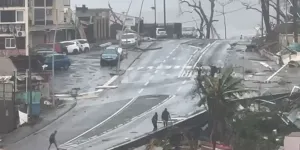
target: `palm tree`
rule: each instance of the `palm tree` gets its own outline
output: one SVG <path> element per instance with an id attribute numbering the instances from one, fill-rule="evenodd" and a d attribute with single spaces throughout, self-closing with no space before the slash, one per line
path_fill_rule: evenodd
<path id="1" fill-rule="evenodd" d="M 206 104 L 210 115 L 212 120 L 212 130 L 210 136 L 213 147 L 213 150 L 215 150 L 217 139 L 228 144 L 230 140 L 224 136 L 224 133 L 229 130 L 231 125 L 229 123 L 232 119 L 237 110 L 240 105 L 239 101 L 229 99 L 238 99 L 238 94 L 248 92 L 249 90 L 243 88 L 241 83 L 242 79 L 235 78 L 232 76 L 233 72 L 233 68 L 225 68 L 224 72 L 223 72 L 217 77 L 206 76 L 201 75 L 201 71 L 199 69 L 196 81 L 196 85 L 195 91 L 201 98 L 198 104 L 200 106 Z"/>

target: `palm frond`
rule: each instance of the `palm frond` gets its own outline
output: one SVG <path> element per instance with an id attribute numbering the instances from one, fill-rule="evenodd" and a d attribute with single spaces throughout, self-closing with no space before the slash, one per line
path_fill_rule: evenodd
<path id="1" fill-rule="evenodd" d="M 222 83 L 221 84 L 223 87 L 225 83 L 226 84 L 230 78 L 233 72 L 233 68 L 225 68 L 225 70 L 222 74 L 221 77 L 222 81 L 221 79 Z"/>

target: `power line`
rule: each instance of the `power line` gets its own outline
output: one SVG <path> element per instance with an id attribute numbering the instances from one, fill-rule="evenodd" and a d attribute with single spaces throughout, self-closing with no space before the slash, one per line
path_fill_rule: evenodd
<path id="1" fill-rule="evenodd" d="M 226 14 L 232 13 L 243 10 L 248 7 L 246 6 L 244 7 L 243 7 L 230 11 L 225 12 L 224 14 Z M 194 19 L 196 20 L 184 21 L 186 22 L 181 22 L 182 24 L 187 23 L 198 21 L 202 20 L 200 19 Z M 254 4 L 249 6 L 250 7 L 255 6 L 260 4 Z M 218 15 L 213 16 L 216 17 L 223 15 L 223 14 L 220 14 Z"/>

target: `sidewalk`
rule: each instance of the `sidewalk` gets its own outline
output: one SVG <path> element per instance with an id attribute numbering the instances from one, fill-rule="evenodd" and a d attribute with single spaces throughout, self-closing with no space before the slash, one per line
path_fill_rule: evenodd
<path id="1" fill-rule="evenodd" d="M 61 105 L 60 105 L 55 109 L 47 111 L 47 113 L 39 115 L 42 120 L 41 120 L 37 123 L 31 126 L 28 125 L 20 127 L 12 132 L 8 134 L 2 136 L 2 140 L 4 145 L 9 145 L 17 142 L 33 134 L 34 134 L 45 127 L 65 114 L 69 111 L 76 106 L 76 101 L 63 101 L 65 102 Z"/>

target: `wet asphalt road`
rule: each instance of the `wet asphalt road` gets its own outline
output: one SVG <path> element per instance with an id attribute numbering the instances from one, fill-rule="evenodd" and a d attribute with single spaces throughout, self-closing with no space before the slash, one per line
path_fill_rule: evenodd
<path id="1" fill-rule="evenodd" d="M 170 111 L 172 117 L 183 109 L 185 101 L 184 100 L 191 90 L 193 86 L 193 77 L 195 73 L 193 69 L 194 65 L 198 62 L 200 56 L 205 58 L 203 62 L 207 64 L 212 62 L 215 59 L 225 60 L 224 50 L 220 49 L 226 49 L 227 43 L 225 42 L 217 42 L 203 55 L 205 49 L 201 49 L 188 45 L 190 43 L 182 44 L 186 42 L 186 40 L 169 40 L 167 41 L 160 42 L 156 45 L 164 47 L 159 50 L 149 51 L 145 52 L 126 72 L 119 82 L 118 87 L 114 92 L 118 95 L 110 95 L 108 91 L 102 96 L 108 99 L 114 99 L 120 96 L 126 98 L 135 94 L 138 95 L 168 95 L 177 100 L 175 100 L 169 103 L 168 102 L 164 103 L 162 107 L 155 109 L 160 114 L 164 108 L 172 105 L 172 109 Z M 113 131 L 100 136 L 94 137 L 84 141 L 78 142 L 74 141 L 60 146 L 63 148 L 86 149 L 105 149 L 115 144 L 127 140 L 124 138 L 134 136 L 135 130 L 137 130 L 139 123 L 144 122 L 142 130 L 148 130 L 144 132 L 148 132 L 151 131 L 152 126 L 149 120 L 150 120 L 153 111 L 125 125 L 120 127 Z M 209 43 L 213 43 L 214 39 L 210 41 L 205 41 L 203 45 L 201 45 L 202 48 Z M 175 103 L 177 105 L 182 105 L 182 107 L 174 107 Z M 193 42 L 197 43 L 203 42 L 198 40 Z M 215 56 L 216 51 L 221 54 Z M 144 101 L 144 103 L 148 103 L 150 101 Z"/>
<path id="2" fill-rule="evenodd" d="M 103 85 L 106 81 L 110 79 L 110 75 L 111 69 L 110 67 L 101 67 L 100 64 L 100 51 L 92 51 L 88 53 L 84 53 L 77 55 L 71 55 L 67 56 L 71 59 L 71 65 L 68 71 L 56 71 L 55 75 L 54 84 L 54 92 L 57 93 L 66 93 L 70 92 L 72 88 L 80 88 L 80 92 L 85 92 L 93 90 L 98 86 Z"/>
<path id="3" fill-rule="evenodd" d="M 104 133 L 118 126 L 150 109 L 167 98 L 176 94 L 182 92 L 186 95 L 188 90 L 192 87 L 192 78 L 194 74 L 193 68 L 194 64 L 198 61 L 198 57 L 202 54 L 202 50 L 182 43 L 190 40 L 167 40 L 158 42 L 155 46 L 162 46 L 163 49 L 144 52 L 117 82 L 118 88 L 113 90 L 108 90 L 101 93 L 101 97 L 81 100 L 73 110 L 36 134 L 28 137 L 15 144 L 9 146 L 7 149 L 12 150 L 23 149 L 21 150 L 44 149 L 48 146 L 48 137 L 54 130 L 58 130 L 57 141 L 61 148 L 66 149 L 70 149 L 78 147 L 100 136 Z M 105 74 L 109 74 L 109 67 L 106 73 L 100 66 L 97 59 L 97 55 L 92 53 L 88 53 L 83 55 L 69 56 L 75 61 L 73 65 L 79 67 L 73 70 L 72 66 L 69 71 L 65 73 L 76 78 L 70 78 L 68 83 L 74 83 L 87 88 L 81 88 L 87 90 L 92 89 L 96 86 L 105 82 L 102 78 Z M 57 85 L 65 86 L 66 90 L 74 85 L 63 84 L 65 79 L 62 75 L 62 79 L 57 81 Z M 214 41 L 204 41 L 204 46 Z M 56 78 L 59 79 L 59 73 Z M 213 53 L 209 55 L 212 57 Z"/>

